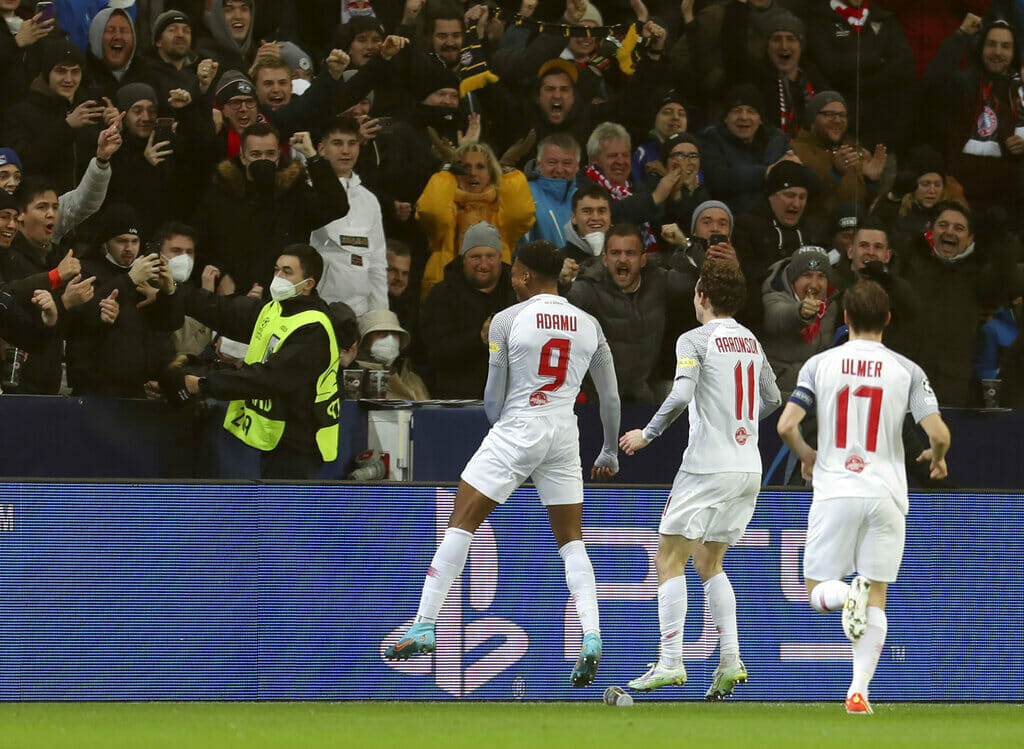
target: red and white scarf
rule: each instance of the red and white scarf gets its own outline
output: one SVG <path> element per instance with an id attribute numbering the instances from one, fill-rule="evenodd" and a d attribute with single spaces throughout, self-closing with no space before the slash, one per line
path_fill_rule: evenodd
<path id="1" fill-rule="evenodd" d="M 609 192 L 613 200 L 617 201 L 632 197 L 632 192 L 628 184 L 622 185 L 615 185 L 598 169 L 593 165 L 589 165 L 585 172 L 588 177 L 602 186 Z M 659 252 L 660 248 L 648 222 L 644 222 L 640 227 L 644 242 L 645 252 Z"/>
<path id="2" fill-rule="evenodd" d="M 869 13 L 869 0 L 865 0 L 859 8 L 849 6 L 840 0 L 830 0 L 830 7 L 847 21 L 856 33 L 860 33 L 865 23 L 867 22 Z"/>
<path id="3" fill-rule="evenodd" d="M 808 343 L 812 343 L 819 334 L 821 326 L 821 322 L 829 307 L 828 299 L 836 292 L 836 288 L 830 285 L 826 292 L 826 297 L 820 303 L 815 317 L 812 322 L 801 330 L 801 337 Z"/>

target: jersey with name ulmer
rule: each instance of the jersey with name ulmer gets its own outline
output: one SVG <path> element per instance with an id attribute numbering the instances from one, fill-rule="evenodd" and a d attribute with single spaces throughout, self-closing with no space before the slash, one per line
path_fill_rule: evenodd
<path id="1" fill-rule="evenodd" d="M 489 332 L 490 364 L 508 368 L 507 391 L 501 418 L 543 416 L 561 413 L 571 414 L 582 382 L 595 355 L 611 357 L 601 326 L 595 319 L 560 296 L 540 294 L 500 312 L 493 318 Z"/>
<path id="2" fill-rule="evenodd" d="M 905 515 L 908 508 L 907 485 L 902 434 L 904 416 L 910 410 L 916 422 L 939 410 L 937 400 L 920 366 L 876 341 L 857 339 L 808 359 L 799 373 L 797 387 L 790 400 L 807 409 L 816 406 L 818 429 L 817 456 L 813 472 L 814 500 L 822 500 L 840 497 L 892 497 Z"/>
<path id="3" fill-rule="evenodd" d="M 681 464 L 682 470 L 701 474 L 731 471 L 760 473 L 762 466 L 758 448 L 759 416 L 764 394 L 774 392 L 776 403 L 778 399 L 773 372 L 757 339 L 752 332 L 732 318 L 716 318 L 680 336 L 676 344 L 676 363 L 675 378 L 687 377 L 696 380 L 694 395 L 688 406 L 689 440 Z"/>

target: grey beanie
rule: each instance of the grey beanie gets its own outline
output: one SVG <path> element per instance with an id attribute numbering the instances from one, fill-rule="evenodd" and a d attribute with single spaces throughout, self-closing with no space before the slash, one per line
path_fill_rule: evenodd
<path id="1" fill-rule="evenodd" d="M 825 274 L 831 284 L 832 267 L 827 252 L 820 246 L 804 246 L 794 252 L 786 269 L 787 282 L 792 286 L 801 275 L 809 271 L 817 271 Z"/>
<path id="2" fill-rule="evenodd" d="M 279 42 L 280 50 L 280 55 L 290 70 L 301 70 L 312 74 L 313 68 L 312 60 L 308 54 L 292 41 Z"/>
<path id="3" fill-rule="evenodd" d="M 802 47 L 806 48 L 806 31 L 804 23 L 799 17 L 788 11 L 782 11 L 782 12 L 771 14 L 764 23 L 764 29 L 767 36 L 769 37 L 773 34 L 780 31 L 790 32 L 798 38 Z"/>
<path id="4" fill-rule="evenodd" d="M 463 256 L 469 250 L 476 247 L 488 247 L 494 249 L 500 254 L 503 252 L 503 247 L 500 233 L 496 227 L 487 222 L 479 222 L 469 227 L 465 232 L 460 252 Z"/>
<path id="5" fill-rule="evenodd" d="M 690 234 L 695 233 L 697 222 L 701 213 L 707 209 L 716 207 L 725 211 L 729 218 L 731 230 L 734 226 L 734 217 L 732 212 L 728 206 L 723 202 L 715 200 L 709 200 L 701 203 L 694 209 L 691 220 Z"/>
<path id="6" fill-rule="evenodd" d="M 844 97 L 836 91 L 821 91 L 813 96 L 808 103 L 805 112 L 805 127 L 810 128 L 815 118 L 826 105 L 835 102 L 841 102 L 844 106 L 848 106 Z"/>
<path id="7" fill-rule="evenodd" d="M 360 72 L 358 69 L 351 69 L 343 71 L 342 78 L 343 82 L 347 83 Z M 364 98 L 370 102 L 371 108 L 374 101 L 374 91 L 372 90 L 366 94 Z"/>

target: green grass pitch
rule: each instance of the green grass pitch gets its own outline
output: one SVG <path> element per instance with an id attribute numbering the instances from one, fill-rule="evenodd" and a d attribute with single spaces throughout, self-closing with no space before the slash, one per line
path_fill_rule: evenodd
<path id="1" fill-rule="evenodd" d="M 397 749 L 522 747 L 556 747 L 568 749 L 595 749 L 599 747 L 743 747 L 747 749 L 845 746 L 872 749 L 894 746 L 962 747 L 1024 746 L 1024 704 L 943 704 L 877 703 L 874 716 L 846 716 L 841 703 L 757 703 L 647 702 L 640 696 L 633 707 L 608 707 L 599 701 L 599 693 L 593 701 L 582 703 L 283 702 L 102 703 L 0 703 L 0 746 L 20 749 L 73 747 L 77 749 L 132 747 L 189 749 L 243 747 L 393 747 Z"/>

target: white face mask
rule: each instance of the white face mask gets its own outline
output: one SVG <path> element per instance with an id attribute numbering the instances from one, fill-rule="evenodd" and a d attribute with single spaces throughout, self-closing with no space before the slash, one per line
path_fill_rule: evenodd
<path id="1" fill-rule="evenodd" d="M 397 358 L 400 352 L 400 346 L 397 334 L 388 334 L 388 335 L 378 339 L 371 344 L 370 353 L 373 360 L 389 368 Z"/>
<path id="2" fill-rule="evenodd" d="M 295 284 L 293 284 L 280 276 L 275 276 L 272 281 L 269 287 L 271 298 L 275 301 L 282 301 L 294 297 L 297 292 L 297 287 L 304 283 L 309 279 L 305 279 Z"/>
<path id="3" fill-rule="evenodd" d="M 182 253 L 166 260 L 172 279 L 177 283 L 181 283 L 187 281 L 193 271 L 194 263 L 194 258 L 186 253 Z"/>
<path id="4" fill-rule="evenodd" d="M 586 242 L 595 256 L 599 255 L 604 251 L 605 235 L 603 232 L 591 232 L 582 237 Z"/>

